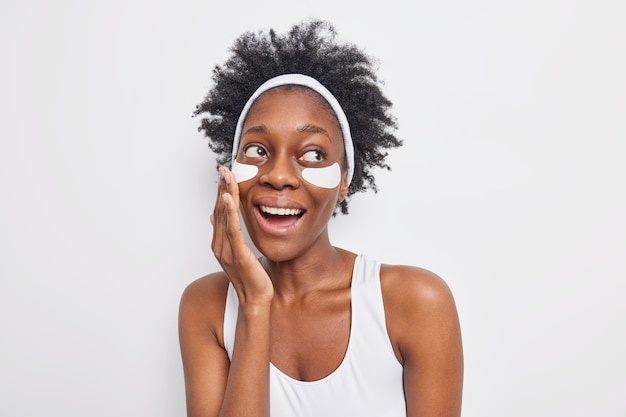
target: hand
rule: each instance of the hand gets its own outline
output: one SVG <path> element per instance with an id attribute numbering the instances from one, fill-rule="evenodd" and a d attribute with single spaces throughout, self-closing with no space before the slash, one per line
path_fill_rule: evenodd
<path id="1" fill-rule="evenodd" d="M 220 177 L 218 191 L 214 212 L 211 216 L 211 222 L 213 229 L 212 249 L 216 258 L 228 276 L 238 295 L 240 304 L 248 303 L 270 305 L 274 292 L 272 283 L 265 270 L 245 241 L 239 218 L 239 189 L 233 174 L 228 168 L 222 166 L 219 170 Z"/>

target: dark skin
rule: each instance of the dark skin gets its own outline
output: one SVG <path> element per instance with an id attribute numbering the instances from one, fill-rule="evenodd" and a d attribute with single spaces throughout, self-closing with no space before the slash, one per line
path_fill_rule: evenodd
<path id="1" fill-rule="evenodd" d="M 333 114 L 317 95 L 307 90 L 277 88 L 260 97 L 246 119 L 237 161 L 258 167 L 258 176 L 238 184 L 232 173 L 225 168 L 220 169 L 220 184 L 212 221 L 214 231 L 212 249 L 224 270 L 193 281 L 185 291 L 181 299 L 179 325 L 189 416 L 269 416 L 269 362 L 291 377 L 304 381 L 318 380 L 332 373 L 342 362 L 349 340 L 351 318 L 350 283 L 355 254 L 331 245 L 327 226 L 336 204 L 344 198 L 348 187 L 345 170 L 337 187 L 330 189 L 308 183 L 302 176 L 302 169 L 326 167 L 336 162 L 343 166 L 344 149 L 341 133 Z M 463 361 L 459 323 L 453 297 L 443 280 L 430 272 L 416 267 L 383 265 L 381 269 L 381 283 L 389 336 L 398 361 L 403 365 L 407 415 L 414 417 L 459 417 L 461 408 Z M 223 342 L 223 319 L 226 292 L 230 281 L 239 297 L 239 312 L 232 363 L 228 358 Z M 298 210 L 298 215 L 280 219 L 262 214 L 262 206 Z M 240 211 L 253 242 L 264 256 L 258 260 L 245 242 L 239 221 Z"/>

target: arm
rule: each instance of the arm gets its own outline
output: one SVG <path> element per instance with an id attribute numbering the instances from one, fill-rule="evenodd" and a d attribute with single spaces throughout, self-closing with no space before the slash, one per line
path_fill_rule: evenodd
<path id="1" fill-rule="evenodd" d="M 223 321 L 226 293 L 229 282 L 225 274 L 214 274 L 207 277 L 199 279 L 188 286 L 181 297 L 179 316 L 179 335 L 185 382 L 187 413 L 188 417 L 225 416 L 258 416 L 269 415 L 269 310 L 258 308 L 240 309 L 236 330 L 236 341 L 231 364 L 223 343 Z"/>
<path id="2" fill-rule="evenodd" d="M 408 267 L 386 267 L 380 272 L 389 333 L 395 350 L 404 367 L 404 381 L 408 417 L 459 417 L 461 413 L 463 374 L 463 356 L 460 326 L 453 297 L 448 287 L 441 278 L 423 269 Z"/>
<path id="3" fill-rule="evenodd" d="M 179 313 L 179 338 L 184 374 L 187 409 L 188 417 L 213 416 L 218 416 L 223 399 L 230 365 L 227 353 L 223 346 L 223 315 L 228 281 L 224 276 L 215 275 L 202 278 L 190 284 L 185 290 L 181 298 Z M 222 319 L 215 319 L 220 317 L 220 309 Z"/>
<path id="4" fill-rule="evenodd" d="M 273 286 L 265 271 L 245 242 L 239 222 L 239 200 L 237 184 L 228 169 L 220 169 L 221 178 L 214 212 L 211 218 L 214 230 L 212 248 L 224 271 L 192 284 L 184 293 L 181 301 L 180 324 L 180 336 L 186 385 L 188 416 L 269 416 L 269 339 L 270 307 L 273 296 Z M 236 327 L 236 339 L 231 363 L 223 346 L 223 318 L 226 294 L 229 281 L 238 293 L 239 311 Z"/>

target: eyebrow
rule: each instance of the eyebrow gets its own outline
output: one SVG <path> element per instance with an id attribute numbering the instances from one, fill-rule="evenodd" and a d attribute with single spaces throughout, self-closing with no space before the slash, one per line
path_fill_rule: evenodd
<path id="1" fill-rule="evenodd" d="M 262 134 L 269 133 L 269 129 L 264 125 L 256 125 L 258 126 L 253 126 L 248 129 L 244 132 L 243 132 L 242 136 L 249 133 L 260 133 Z"/>
<path id="2" fill-rule="evenodd" d="M 302 126 L 297 129 L 300 132 L 317 133 L 325 134 L 324 135 L 328 137 L 332 143 L 332 139 L 330 135 L 327 131 L 327 130 L 319 126 L 310 124 L 307 124 Z"/>

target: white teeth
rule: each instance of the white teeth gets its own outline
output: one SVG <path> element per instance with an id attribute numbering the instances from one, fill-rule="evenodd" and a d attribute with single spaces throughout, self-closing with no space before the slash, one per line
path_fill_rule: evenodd
<path id="1" fill-rule="evenodd" d="M 284 216 L 289 215 L 298 215 L 302 213 L 302 210 L 297 209 L 279 208 L 274 207 L 260 206 L 260 208 L 262 212 L 267 214 Z"/>

